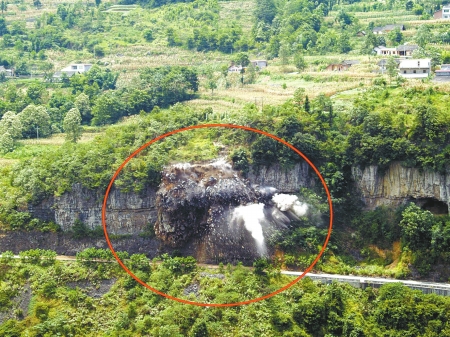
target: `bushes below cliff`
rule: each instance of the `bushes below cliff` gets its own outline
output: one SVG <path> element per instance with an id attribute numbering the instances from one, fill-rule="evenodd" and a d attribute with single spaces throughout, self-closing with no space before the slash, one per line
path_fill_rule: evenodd
<path id="1" fill-rule="evenodd" d="M 0 336 L 82 335 L 109 336 L 195 336 L 199 334 L 212 337 L 225 337 L 254 335 L 275 337 L 282 336 L 357 336 L 410 335 L 412 330 L 417 337 L 450 335 L 450 299 L 444 296 L 426 295 L 397 283 L 386 284 L 379 289 L 356 289 L 344 283 L 321 284 L 306 277 L 294 286 L 269 299 L 246 306 L 226 308 L 204 308 L 188 305 L 165 299 L 144 288 L 123 272 L 116 263 L 92 262 L 89 266 L 81 262 L 64 263 L 57 261 L 52 265 L 44 266 L 24 263 L 18 260 L 0 260 L 0 292 L 1 314 L 10 318 L 0 321 Z M 142 263 L 146 270 L 130 265 L 140 278 L 155 288 L 189 300 L 213 303 L 227 303 L 242 299 L 249 299 L 280 288 L 290 282 L 292 278 L 280 275 L 268 279 L 263 275 L 258 275 L 239 265 L 222 267 L 218 270 L 196 269 L 181 274 L 164 263 L 150 265 L 145 256 L 139 255 L 133 259 Z M 29 310 L 20 311 L 17 307 L 19 299 L 29 292 Z M 125 263 L 132 263 L 134 254 Z"/>

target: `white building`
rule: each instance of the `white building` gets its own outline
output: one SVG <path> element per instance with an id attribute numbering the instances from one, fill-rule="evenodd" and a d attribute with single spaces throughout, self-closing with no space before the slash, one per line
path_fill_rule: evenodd
<path id="1" fill-rule="evenodd" d="M 434 13 L 434 18 L 437 19 L 450 19 L 450 6 L 448 3 L 447 5 L 443 5 L 442 9 Z"/>
<path id="2" fill-rule="evenodd" d="M 0 73 L 4 73 L 6 75 L 4 76 L 12 77 L 13 75 L 13 70 L 11 69 L 7 69 L 3 66 L 0 66 Z"/>
<path id="3" fill-rule="evenodd" d="M 426 78 L 430 75 L 431 71 L 431 59 L 406 59 L 404 60 L 400 60 L 399 69 L 399 75 L 405 78 Z"/>
<path id="4" fill-rule="evenodd" d="M 268 66 L 266 65 L 268 65 L 266 60 L 252 60 L 251 62 L 254 66 L 260 68 L 258 69 L 262 69 L 264 68 Z"/>
<path id="5" fill-rule="evenodd" d="M 81 74 L 88 71 L 92 66 L 92 64 L 72 64 L 68 66 L 55 73 L 53 77 L 56 78 L 61 78 L 62 74 L 64 73 L 69 77 L 73 76 L 75 74 Z"/>
<path id="6" fill-rule="evenodd" d="M 240 65 L 238 66 L 232 65 L 234 66 L 230 66 L 228 69 L 228 72 L 233 72 L 240 73 L 243 69 L 244 68 Z"/>
<path id="7" fill-rule="evenodd" d="M 407 57 L 411 57 L 414 50 L 418 49 L 418 45 L 398 45 L 400 46 L 390 48 L 383 46 L 379 46 L 374 48 L 374 51 L 378 54 L 376 55 L 385 56 L 394 56 Z"/>

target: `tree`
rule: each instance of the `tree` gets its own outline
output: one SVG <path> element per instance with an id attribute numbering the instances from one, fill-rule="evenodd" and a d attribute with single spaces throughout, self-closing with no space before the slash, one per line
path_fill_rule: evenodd
<path id="1" fill-rule="evenodd" d="M 266 274 L 265 269 L 267 269 L 270 265 L 267 259 L 265 258 L 257 258 L 253 264 L 254 269 L 254 273 L 257 275 L 264 275 Z"/>
<path id="2" fill-rule="evenodd" d="M 95 0 L 95 3 L 98 8 L 101 2 L 101 0 Z"/>
<path id="3" fill-rule="evenodd" d="M 415 40 L 419 47 L 424 48 L 426 44 L 430 41 L 431 32 L 429 26 L 425 25 L 420 25 L 415 36 Z"/>
<path id="4" fill-rule="evenodd" d="M 347 53 L 351 50 L 350 39 L 349 35 L 347 33 L 343 33 L 339 35 L 339 38 L 337 42 L 337 46 L 339 50 L 340 53 Z"/>
<path id="5" fill-rule="evenodd" d="M 40 0 L 33 0 L 33 5 L 38 9 L 40 8 L 42 4 Z"/>
<path id="6" fill-rule="evenodd" d="M 35 104 L 39 104 L 43 95 L 46 91 L 44 86 L 40 83 L 32 83 L 28 88 L 26 94 L 29 100 L 30 101 Z"/>
<path id="7" fill-rule="evenodd" d="M 206 323 L 203 321 L 199 321 L 201 322 L 197 322 L 193 325 L 190 336 L 195 337 L 208 337 L 209 335 Z"/>
<path id="8" fill-rule="evenodd" d="M 242 67 L 246 67 L 250 62 L 250 60 L 247 53 L 241 52 L 237 54 L 236 54 L 234 58 L 233 57 L 233 62 L 237 65 L 241 65 Z"/>
<path id="9" fill-rule="evenodd" d="M 414 5 L 412 9 L 414 14 L 417 15 L 422 15 L 424 10 L 423 6 L 422 6 L 418 4 Z"/>
<path id="10" fill-rule="evenodd" d="M 45 62 L 40 65 L 40 70 L 44 72 L 44 78 L 45 80 L 50 82 L 53 80 L 52 75 L 53 77 L 53 72 L 54 66 L 52 63 L 48 62 Z"/>
<path id="11" fill-rule="evenodd" d="M 37 106 L 33 104 L 30 104 L 23 110 L 18 115 L 23 127 L 22 132 L 22 136 L 25 138 L 46 137 L 52 134 L 51 127 L 51 122 L 49 114 L 44 106 Z"/>
<path id="12" fill-rule="evenodd" d="M 8 3 L 6 0 L 1 0 L 0 4 L 0 8 L 2 12 L 2 15 L 4 15 L 4 11 L 7 11 L 7 7 Z M 1 36 L 1 32 L 0 34 Z"/>
<path id="13" fill-rule="evenodd" d="M 0 121 L 0 134 L 2 134 L 8 132 L 12 138 L 13 139 L 17 139 L 21 137 L 22 135 L 22 124 L 19 118 L 15 113 L 11 111 L 7 111 L 3 116 L 1 120 Z"/>
<path id="14" fill-rule="evenodd" d="M 379 45 L 379 42 L 377 38 L 373 32 L 371 31 L 369 31 L 365 37 L 364 46 L 363 48 L 365 53 L 367 54 L 371 54 L 375 51 L 373 49 Z"/>
<path id="15" fill-rule="evenodd" d="M 298 53 L 297 52 L 294 56 L 294 64 L 298 70 L 302 71 L 303 70 L 306 68 L 307 64 L 302 54 Z"/>
<path id="16" fill-rule="evenodd" d="M 277 10 L 275 4 L 273 0 L 257 0 L 254 14 L 256 19 L 255 22 L 263 22 L 269 24 L 271 24 L 273 20 L 275 17 Z"/>
<path id="17" fill-rule="evenodd" d="M 5 17 L 0 17 L 0 36 L 2 36 L 9 33 L 8 32 L 8 31 L 5 19 L 3 18 Z M 5 45 L 5 41 L 3 41 L 3 43 L 6 47 L 8 45 Z"/>
<path id="18" fill-rule="evenodd" d="M 98 97 L 92 110 L 93 117 L 92 122 L 93 125 L 102 125 L 115 122 L 121 117 L 123 116 L 124 109 L 123 108 L 123 103 L 120 98 L 116 93 L 110 92 L 104 92 L 106 93 Z"/>
<path id="19" fill-rule="evenodd" d="M 205 87 L 207 89 L 211 90 L 211 95 L 213 95 L 213 91 L 217 88 L 217 79 L 212 68 L 208 68 L 205 73 L 206 78 Z"/>
<path id="20" fill-rule="evenodd" d="M 167 40 L 168 46 L 175 46 L 179 45 L 179 42 L 178 37 L 175 32 L 174 28 L 170 27 L 169 29 L 168 27 L 166 34 L 167 36 Z"/>
<path id="21" fill-rule="evenodd" d="M 81 115 L 82 121 L 84 123 L 89 123 L 92 117 L 89 96 L 84 93 L 82 93 L 76 97 L 74 104 L 77 109 L 78 109 Z"/>
<path id="22" fill-rule="evenodd" d="M 433 214 L 431 212 L 423 210 L 412 202 L 402 213 L 402 219 L 399 224 L 402 229 L 402 236 L 407 246 L 413 250 L 424 250 L 430 248 L 431 244 L 431 230 L 435 222 Z"/>
<path id="23" fill-rule="evenodd" d="M 294 101 L 297 105 L 302 106 L 303 102 L 304 104 L 305 96 L 305 89 L 300 87 L 294 91 Z"/>
<path id="24" fill-rule="evenodd" d="M 304 105 L 304 110 L 309 113 L 310 111 L 310 103 L 308 95 L 306 95 Z"/>
<path id="25" fill-rule="evenodd" d="M 340 10 L 337 15 L 336 20 L 340 24 L 342 28 L 345 28 L 355 22 L 355 18 L 349 14 L 342 10 Z"/>
<path id="26" fill-rule="evenodd" d="M 71 108 L 67 113 L 64 119 L 63 124 L 64 130 L 66 134 L 66 141 L 69 141 L 75 143 L 81 138 L 82 133 L 81 120 L 81 116 L 80 111 L 76 108 Z"/>
<path id="27" fill-rule="evenodd" d="M 281 64 L 283 65 L 287 65 L 289 62 L 290 49 L 288 44 L 284 43 L 283 43 L 280 48 L 279 51 L 279 56 L 281 60 Z"/>
<path id="28" fill-rule="evenodd" d="M 247 83 L 250 84 L 254 83 L 257 77 L 257 75 L 256 66 L 252 63 L 251 62 L 247 68 Z"/>
<path id="29" fill-rule="evenodd" d="M 150 29 L 146 30 L 145 30 L 143 34 L 144 38 L 147 42 L 152 42 L 154 39 L 153 35 L 153 31 Z"/>
<path id="30" fill-rule="evenodd" d="M 441 51 L 437 48 L 432 46 L 428 46 L 425 48 L 419 48 L 413 51 L 412 56 L 414 58 L 419 58 L 417 59 L 424 58 L 430 58 L 432 67 L 434 67 L 442 63 L 442 56 Z"/>
<path id="31" fill-rule="evenodd" d="M 5 132 L 1 134 L 0 135 L 0 153 L 5 153 L 13 151 L 15 147 L 14 140 L 11 136 L 9 132 Z"/>
<path id="32" fill-rule="evenodd" d="M 407 11 L 411 11 L 414 5 L 414 2 L 412 0 L 408 0 L 405 4 L 405 8 Z"/>
<path id="33" fill-rule="evenodd" d="M 391 82 L 392 80 L 392 78 L 397 76 L 398 70 L 398 65 L 395 59 L 392 56 L 387 59 L 386 67 L 387 73 L 390 79 Z"/>
<path id="34" fill-rule="evenodd" d="M 387 35 L 388 39 L 393 45 L 397 45 L 401 43 L 403 39 L 403 35 L 398 27 L 388 33 Z"/>

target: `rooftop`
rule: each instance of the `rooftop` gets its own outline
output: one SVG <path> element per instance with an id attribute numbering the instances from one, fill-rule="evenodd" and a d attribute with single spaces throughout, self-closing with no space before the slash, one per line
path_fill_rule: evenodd
<path id="1" fill-rule="evenodd" d="M 401 60 L 400 63 L 399 67 L 402 68 L 409 68 L 422 69 L 426 69 L 430 68 L 431 64 L 431 59 L 404 59 L 406 60 Z"/>

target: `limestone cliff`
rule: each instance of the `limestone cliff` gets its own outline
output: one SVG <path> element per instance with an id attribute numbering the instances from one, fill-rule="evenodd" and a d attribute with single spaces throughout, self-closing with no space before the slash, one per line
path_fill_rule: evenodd
<path id="1" fill-rule="evenodd" d="M 53 221 L 61 226 L 64 231 L 68 231 L 73 225 L 76 219 L 80 220 L 91 229 L 101 225 L 101 215 L 104 191 L 94 191 L 81 186 L 80 184 L 75 184 L 70 192 L 65 193 L 61 196 L 48 198 L 37 206 L 29 205 L 29 212 L 36 217 L 48 221 Z M 152 223 L 156 218 L 155 197 L 155 189 L 148 188 L 139 194 L 132 192 L 124 192 L 117 189 L 113 188 L 109 195 L 107 206 L 106 218 L 109 231 L 113 234 L 131 234 L 142 231 L 148 223 Z"/>
<path id="2" fill-rule="evenodd" d="M 450 175 L 444 175 L 436 172 L 422 171 L 416 168 L 409 168 L 401 166 L 400 163 L 392 163 L 385 172 L 380 173 L 377 166 L 368 166 L 363 169 L 359 167 L 353 167 L 352 172 L 353 178 L 364 202 L 368 209 L 373 209 L 381 205 L 391 205 L 395 206 L 408 201 L 414 201 L 421 206 L 427 202 L 438 201 L 433 205 L 429 207 L 438 207 L 437 213 L 442 213 L 442 204 L 439 208 L 439 202 L 447 205 L 447 213 L 450 202 Z"/>
<path id="3" fill-rule="evenodd" d="M 314 173 L 310 167 L 306 162 L 296 164 L 293 168 L 285 169 L 281 168 L 279 164 L 274 164 L 269 166 L 257 167 L 259 168 L 252 167 L 248 175 L 248 179 L 254 184 L 257 184 L 263 186 L 271 186 L 284 193 L 296 193 L 300 187 L 310 187 L 314 186 L 315 180 Z"/>
<path id="4" fill-rule="evenodd" d="M 101 213 L 104 191 L 96 191 L 85 188 L 79 184 L 75 184 L 70 192 L 65 193 L 61 196 L 48 198 L 38 205 L 29 205 L 29 211 L 33 216 L 46 221 L 53 221 L 61 226 L 64 231 L 69 231 L 77 218 L 90 228 L 101 226 Z M 114 188 L 111 191 L 108 199 L 107 220 L 108 229 L 111 234 L 131 234 L 141 232 L 149 223 L 154 224 L 158 218 L 158 213 L 156 203 L 157 189 L 149 187 L 140 194 L 132 192 L 124 192 Z M 266 167 L 252 168 L 248 176 L 249 183 L 258 185 L 275 187 L 279 192 L 290 193 L 297 191 L 301 187 L 308 187 L 314 185 L 314 179 L 309 178 L 310 167 L 305 163 L 299 164 L 287 170 L 281 168 L 276 164 Z M 208 194 L 214 193 L 215 189 L 210 187 Z M 205 184 L 216 185 L 210 181 Z M 221 197 L 226 196 L 221 191 Z"/>

